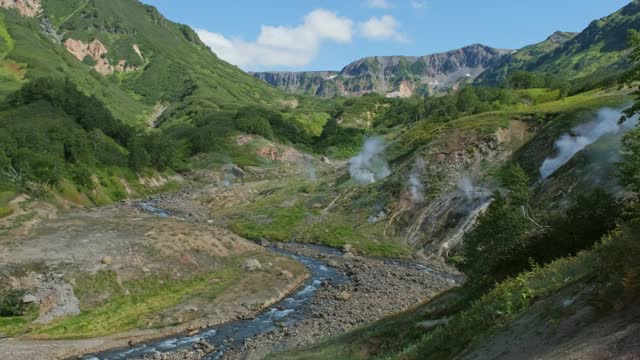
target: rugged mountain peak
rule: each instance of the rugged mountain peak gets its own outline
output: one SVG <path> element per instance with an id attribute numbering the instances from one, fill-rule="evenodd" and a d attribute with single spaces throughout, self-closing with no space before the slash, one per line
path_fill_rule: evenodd
<path id="1" fill-rule="evenodd" d="M 445 91 L 456 88 L 462 83 L 473 80 L 487 69 L 498 64 L 503 56 L 512 52 L 511 50 L 496 49 L 482 44 L 475 44 L 447 52 L 422 56 L 378 56 L 362 58 L 346 66 L 339 72 L 282 72 L 252 73 L 253 76 L 286 91 L 326 97 L 335 95 L 356 96 L 371 92 L 381 93 L 391 97 L 409 97 L 416 93 L 422 94 Z"/>
<path id="2" fill-rule="evenodd" d="M 33 17 L 37 16 L 41 12 L 42 8 L 41 0 L 0 0 L 0 7 L 8 9 L 15 9 L 24 16 Z"/>

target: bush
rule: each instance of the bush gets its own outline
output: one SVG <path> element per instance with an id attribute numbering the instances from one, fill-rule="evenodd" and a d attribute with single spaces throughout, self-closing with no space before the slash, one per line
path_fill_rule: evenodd
<path id="1" fill-rule="evenodd" d="M 26 292 L 22 290 L 11 289 L 13 290 L 6 290 L 0 294 L 0 316 L 5 317 L 11 317 L 24 315 L 26 311 L 28 306 L 22 300 Z"/>

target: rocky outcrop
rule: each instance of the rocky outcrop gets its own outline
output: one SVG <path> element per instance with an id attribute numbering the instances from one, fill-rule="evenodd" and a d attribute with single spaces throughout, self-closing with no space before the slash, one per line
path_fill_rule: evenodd
<path id="1" fill-rule="evenodd" d="M 364 58 L 348 65 L 339 72 L 272 72 L 252 73 L 253 76 L 285 91 L 325 97 L 337 95 L 356 96 L 371 92 L 376 92 L 392 97 L 408 97 L 418 93 L 422 94 L 435 93 L 457 88 L 461 83 L 472 81 L 488 69 L 499 65 L 503 56 L 512 52 L 477 44 L 448 52 L 417 57 L 407 56 L 381 56 Z"/>
<path id="2" fill-rule="evenodd" d="M 75 294 L 72 286 L 63 282 L 62 280 L 53 280 L 43 284 L 38 290 L 38 292 L 33 296 L 39 305 L 39 318 L 34 322 L 44 324 L 49 323 L 57 318 L 67 316 L 76 315 L 80 314 L 79 301 Z"/>
<path id="3" fill-rule="evenodd" d="M 69 38 L 64 43 L 66 49 L 80 61 L 84 61 L 87 56 L 91 58 L 96 63 L 93 67 L 97 72 L 103 75 L 110 75 L 116 72 L 127 72 L 136 71 L 137 67 L 129 65 L 126 60 L 119 60 L 118 63 L 114 66 L 110 63 L 106 56 L 108 50 L 100 40 L 96 39 L 89 43 L 85 43 L 82 41 Z M 142 58 L 142 55 L 138 46 L 133 44 L 134 51 Z"/>
<path id="4" fill-rule="evenodd" d="M 16 9 L 21 15 L 29 17 L 35 17 L 40 13 L 42 9 L 41 0 L 0 0 L 0 7 L 8 9 Z"/>
<path id="5" fill-rule="evenodd" d="M 254 77 L 267 83 L 273 86 L 292 93 L 299 93 L 308 95 L 329 96 L 336 95 L 330 90 L 331 86 L 326 86 L 324 82 L 332 83 L 339 72 L 335 71 L 317 71 L 313 72 L 261 72 L 251 73 Z"/>

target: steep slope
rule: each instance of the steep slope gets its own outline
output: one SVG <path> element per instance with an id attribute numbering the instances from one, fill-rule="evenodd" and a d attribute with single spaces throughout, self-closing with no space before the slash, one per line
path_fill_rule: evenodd
<path id="1" fill-rule="evenodd" d="M 498 84 L 505 79 L 510 72 L 517 70 L 521 70 L 525 69 L 528 63 L 533 61 L 537 61 L 540 57 L 545 55 L 561 46 L 575 37 L 579 33 L 557 31 L 542 42 L 527 46 L 515 52 L 504 57 L 502 64 L 494 69 L 490 69 L 478 77 L 478 81 L 483 82 L 487 82 L 493 84 Z"/>
<path id="2" fill-rule="evenodd" d="M 604 72 L 615 73 L 628 68 L 629 64 L 625 56 L 627 52 L 627 30 L 640 28 L 640 2 L 635 0 L 620 10 L 606 17 L 594 21 L 582 32 L 569 39 L 571 33 L 556 33 L 543 42 L 532 46 L 526 47 L 505 58 L 502 65 L 483 74 L 480 80 L 492 83 L 497 83 L 505 79 L 508 73 L 519 70 L 549 73 L 565 79 L 573 79 Z"/>
<path id="3" fill-rule="evenodd" d="M 491 48 L 483 45 L 476 44 L 448 52 L 417 57 L 407 56 L 381 56 L 364 58 L 348 65 L 336 74 L 332 72 L 310 73 L 253 73 L 253 76 L 281 89 L 291 92 L 326 97 L 338 95 L 349 96 L 357 96 L 374 91 L 392 97 L 408 97 L 414 94 L 426 94 L 445 91 L 457 88 L 461 83 L 472 81 L 486 70 L 499 64 L 502 57 L 511 51 Z"/>
<path id="4" fill-rule="evenodd" d="M 26 79 L 44 76 L 68 77 L 84 91 L 100 98 L 121 119 L 142 123 L 152 113 L 151 108 L 160 103 L 170 105 L 168 115 L 189 118 L 200 111 L 230 104 L 270 103 L 281 96 L 279 92 L 255 80 L 237 68 L 217 58 L 199 39 L 193 30 L 187 26 L 168 21 L 154 8 L 132 0 L 99 1 L 79 0 L 19 1 L 2 1 L 4 23 L 2 35 L 6 44 L 3 59 L 5 69 L 18 68 L 22 77 L 14 75 L 14 84 Z M 179 112 L 187 103 L 191 108 L 188 114 Z M 10 70 L 4 70 L 8 77 Z"/>

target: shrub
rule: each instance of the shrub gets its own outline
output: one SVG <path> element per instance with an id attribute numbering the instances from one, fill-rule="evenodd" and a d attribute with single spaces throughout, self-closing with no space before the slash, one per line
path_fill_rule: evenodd
<path id="1" fill-rule="evenodd" d="M 10 290 L 6 290 L 0 294 L 0 316 L 5 317 L 21 316 L 26 312 L 27 306 L 22 300 L 25 294 L 23 290 L 12 289 Z"/>

